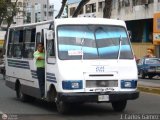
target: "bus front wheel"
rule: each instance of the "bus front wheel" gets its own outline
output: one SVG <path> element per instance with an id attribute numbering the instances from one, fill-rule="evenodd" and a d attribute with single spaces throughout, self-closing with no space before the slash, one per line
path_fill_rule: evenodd
<path id="1" fill-rule="evenodd" d="M 125 108 L 127 104 L 127 101 L 125 100 L 121 101 L 118 101 L 112 102 L 112 106 L 114 111 L 119 112 L 123 111 Z"/>
<path id="2" fill-rule="evenodd" d="M 59 113 L 63 114 L 67 113 L 68 109 L 68 107 L 69 107 L 67 103 L 62 101 L 57 101 L 56 103 L 57 109 Z"/>

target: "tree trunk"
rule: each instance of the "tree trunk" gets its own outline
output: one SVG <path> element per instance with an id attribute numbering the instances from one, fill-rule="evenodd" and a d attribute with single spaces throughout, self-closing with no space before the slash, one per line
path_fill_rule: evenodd
<path id="1" fill-rule="evenodd" d="M 62 14 L 67 1 L 68 0 L 62 0 L 62 3 L 61 8 L 58 14 L 55 18 L 60 18 Z"/>
<path id="2" fill-rule="evenodd" d="M 103 10 L 103 17 L 106 18 L 110 18 L 111 17 L 112 7 L 112 0 L 105 0 L 105 6 Z"/>
<path id="3" fill-rule="evenodd" d="M 81 10 L 82 8 L 83 10 L 83 6 L 89 2 L 91 0 L 81 0 L 81 1 L 75 11 L 72 17 L 77 17 L 79 13 Z"/>

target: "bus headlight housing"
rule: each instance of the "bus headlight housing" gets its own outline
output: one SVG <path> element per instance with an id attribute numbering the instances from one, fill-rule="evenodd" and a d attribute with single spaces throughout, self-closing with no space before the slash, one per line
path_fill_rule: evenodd
<path id="1" fill-rule="evenodd" d="M 137 86 L 137 80 L 121 80 L 121 88 L 136 88 Z"/>
<path id="2" fill-rule="evenodd" d="M 64 80 L 66 81 L 62 81 L 62 88 L 65 90 L 69 90 L 78 89 L 82 89 L 83 87 L 82 80 L 73 80 L 75 81 L 71 80 Z"/>

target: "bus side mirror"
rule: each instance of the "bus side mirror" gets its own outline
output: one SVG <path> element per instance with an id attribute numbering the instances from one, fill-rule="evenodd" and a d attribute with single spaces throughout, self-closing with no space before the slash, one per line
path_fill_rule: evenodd
<path id="1" fill-rule="evenodd" d="M 55 34 L 53 30 L 48 30 L 47 33 L 47 40 L 53 40 L 55 35 L 53 34 Z"/>

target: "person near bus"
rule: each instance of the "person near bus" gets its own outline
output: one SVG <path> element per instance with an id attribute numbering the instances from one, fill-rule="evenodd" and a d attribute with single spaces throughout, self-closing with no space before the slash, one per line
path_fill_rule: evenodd
<path id="1" fill-rule="evenodd" d="M 147 48 L 147 51 L 145 52 L 147 52 L 145 56 L 143 57 L 150 58 L 155 57 L 153 53 L 153 49 L 149 48 Z"/>
<path id="2" fill-rule="evenodd" d="M 39 83 L 39 86 L 41 94 L 41 98 L 43 99 L 44 98 L 45 84 L 44 86 L 45 82 L 45 58 L 44 47 L 43 43 L 38 43 L 37 46 L 37 51 L 34 52 L 34 57 L 36 61 L 35 64 L 36 62 L 37 71 L 37 75 Z"/>

